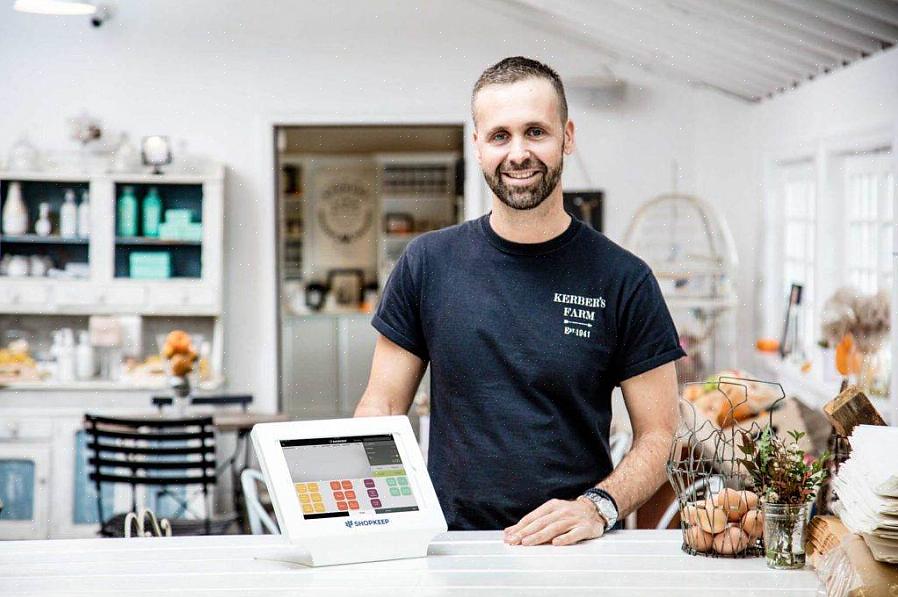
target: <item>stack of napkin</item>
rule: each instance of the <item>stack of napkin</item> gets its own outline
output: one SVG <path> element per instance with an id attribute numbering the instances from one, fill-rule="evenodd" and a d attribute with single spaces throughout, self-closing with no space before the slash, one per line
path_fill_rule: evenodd
<path id="1" fill-rule="evenodd" d="M 898 564 L 898 468 L 895 458 L 898 453 L 898 428 L 881 426 L 857 425 L 848 439 L 852 449 L 850 458 L 842 464 L 831 485 L 839 500 L 832 508 L 850 531 L 861 534 L 874 557 L 877 561 Z"/>

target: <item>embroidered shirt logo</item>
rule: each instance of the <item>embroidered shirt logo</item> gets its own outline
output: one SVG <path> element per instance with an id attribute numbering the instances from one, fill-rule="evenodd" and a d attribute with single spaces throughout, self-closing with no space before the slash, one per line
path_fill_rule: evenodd
<path id="1" fill-rule="evenodd" d="M 596 309 L 604 309 L 607 301 L 602 297 L 586 297 L 559 293 L 555 293 L 553 302 L 563 304 L 563 315 L 564 335 L 570 335 L 583 338 L 590 338 L 595 320 Z"/>

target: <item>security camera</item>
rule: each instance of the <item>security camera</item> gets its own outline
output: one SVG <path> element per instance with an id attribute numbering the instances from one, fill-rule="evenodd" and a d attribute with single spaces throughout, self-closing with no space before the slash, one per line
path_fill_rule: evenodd
<path id="1" fill-rule="evenodd" d="M 98 28 L 112 17 L 112 10 L 109 5 L 103 4 L 99 4 L 90 19 L 92 26 Z"/>

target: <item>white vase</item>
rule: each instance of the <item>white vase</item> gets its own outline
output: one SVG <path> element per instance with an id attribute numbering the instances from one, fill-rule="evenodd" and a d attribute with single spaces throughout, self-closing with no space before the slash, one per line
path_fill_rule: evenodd
<path id="1" fill-rule="evenodd" d="M 28 228 L 28 213 L 22 196 L 20 183 L 16 182 L 10 183 L 8 192 L 2 215 L 3 223 L 3 233 L 9 235 L 21 235 L 26 233 Z"/>
<path id="2" fill-rule="evenodd" d="M 39 204 L 39 218 L 35 224 L 35 233 L 39 236 L 49 236 L 51 232 L 51 223 L 49 217 L 49 204 L 45 202 Z"/>

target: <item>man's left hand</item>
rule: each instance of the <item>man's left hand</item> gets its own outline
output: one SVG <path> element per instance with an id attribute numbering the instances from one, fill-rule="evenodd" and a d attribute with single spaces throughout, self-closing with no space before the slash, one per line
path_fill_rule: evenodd
<path id="1" fill-rule="evenodd" d="M 585 498 L 579 498 L 571 501 L 554 499 L 550 500 L 525 516 L 516 524 L 505 529 L 504 542 L 510 545 L 536 545 L 548 543 L 555 545 L 569 545 L 588 539 L 601 537 L 605 529 L 605 521 L 599 514 L 594 504 Z"/>

